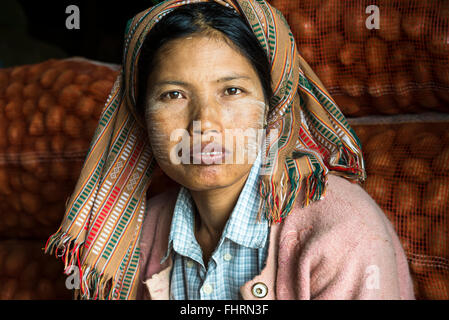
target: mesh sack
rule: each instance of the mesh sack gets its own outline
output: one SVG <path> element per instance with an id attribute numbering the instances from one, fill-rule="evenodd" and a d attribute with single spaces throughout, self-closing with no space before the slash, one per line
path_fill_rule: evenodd
<path id="1" fill-rule="evenodd" d="M 42 254 L 42 241 L 22 240 L 6 240 L 0 242 L 0 300 L 30 300 L 49 299 L 56 300 L 72 298 L 72 291 L 67 289 L 65 284 L 68 276 L 61 273 L 61 262 L 51 257 Z"/>
<path id="2" fill-rule="evenodd" d="M 362 186 L 381 207 L 394 226 L 400 239 L 408 259 L 417 299 L 449 299 L 449 133 L 447 129 L 449 125 L 449 116 L 429 114 L 421 116 L 368 117 L 348 120 L 361 140 L 366 164 L 367 178 Z"/>
<path id="3" fill-rule="evenodd" d="M 60 222 L 63 216 L 66 198 L 71 194 L 79 175 L 101 112 L 110 90 L 117 75 L 117 71 L 109 67 L 81 59 L 68 59 L 66 60 L 50 60 L 38 64 L 15 67 L 7 69 L 0 69 L 0 238 L 18 237 L 27 238 L 46 238 Z"/>
<path id="4" fill-rule="evenodd" d="M 0 69 L 0 239 L 8 239 L 14 237 L 24 239 L 46 239 L 59 225 L 65 211 L 66 200 L 72 193 L 80 173 L 102 110 L 118 73 L 118 66 L 106 64 L 77 57 L 63 60 L 50 60 L 38 64 L 22 66 L 6 69 Z M 162 171 L 154 172 L 155 179 L 148 191 L 149 197 L 160 193 L 173 183 Z"/>
<path id="5" fill-rule="evenodd" d="M 333 0 L 273 0 L 269 2 L 283 13 L 290 25 L 300 52 L 320 78 L 345 115 L 354 117 L 370 115 L 393 115 L 403 113 L 417 113 L 433 111 L 442 112 L 449 112 L 449 1 L 441 0 L 428 1 L 414 0 L 351 0 L 347 1 Z M 379 20 L 370 19 L 375 13 L 370 6 L 377 6 Z"/>

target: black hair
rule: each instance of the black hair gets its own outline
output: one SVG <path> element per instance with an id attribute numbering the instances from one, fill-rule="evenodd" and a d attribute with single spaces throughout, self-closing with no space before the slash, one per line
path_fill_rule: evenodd
<path id="1" fill-rule="evenodd" d="M 145 98 L 147 90 L 148 78 L 154 68 L 155 58 L 158 49 L 169 41 L 189 36 L 196 33 L 208 35 L 224 35 L 232 41 L 232 45 L 244 56 L 248 59 L 258 75 L 262 85 L 265 101 L 269 104 L 273 95 L 271 83 L 271 66 L 265 51 L 254 34 L 251 28 L 244 18 L 237 13 L 233 8 L 224 6 L 215 2 L 202 2 L 183 5 L 166 14 L 150 31 L 147 35 L 142 46 L 138 63 L 138 80 L 136 110 L 139 115 L 144 116 L 145 112 Z"/>

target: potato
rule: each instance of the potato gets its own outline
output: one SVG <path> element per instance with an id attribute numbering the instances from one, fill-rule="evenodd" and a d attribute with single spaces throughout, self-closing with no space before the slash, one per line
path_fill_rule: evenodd
<path id="1" fill-rule="evenodd" d="M 314 70 L 317 75 L 326 88 L 330 91 L 333 87 L 334 88 L 338 86 L 338 76 L 340 72 L 338 65 L 334 64 L 321 64 L 323 65 L 318 65 Z"/>
<path id="2" fill-rule="evenodd" d="M 69 142 L 66 146 L 65 151 L 65 153 L 68 153 L 83 154 L 84 157 L 87 152 L 89 147 L 89 143 L 90 142 L 85 139 L 77 138 L 79 139 L 74 139 Z"/>
<path id="3" fill-rule="evenodd" d="M 343 10 L 343 5 L 341 1 L 337 0 L 325 0 L 316 10 L 317 24 L 320 32 L 325 32 L 335 30 L 337 30 L 340 23 Z"/>
<path id="4" fill-rule="evenodd" d="M 60 135 L 56 135 L 51 138 L 50 145 L 52 151 L 56 153 L 62 153 L 64 150 L 65 149 L 66 141 L 64 137 Z"/>
<path id="5" fill-rule="evenodd" d="M 361 80 L 347 72 L 340 74 L 339 84 L 344 93 L 352 97 L 358 97 L 362 96 L 365 92 L 365 86 L 363 82 Z"/>
<path id="6" fill-rule="evenodd" d="M 398 182 L 394 188 L 393 195 L 393 202 L 396 212 L 402 215 L 407 215 L 416 213 L 420 207 L 420 192 L 419 188 L 417 184 L 413 182 L 402 181 Z"/>
<path id="7" fill-rule="evenodd" d="M 9 177 L 9 169 L 8 171 L 7 167 L 1 167 L 0 165 L 0 195 L 8 196 L 12 194 L 12 189 L 10 185 L 8 175 Z"/>
<path id="8" fill-rule="evenodd" d="M 51 177 L 57 181 L 61 181 L 66 180 L 69 176 L 68 168 L 66 164 L 64 162 L 57 159 L 55 159 L 51 161 L 51 165 L 50 170 Z"/>
<path id="9" fill-rule="evenodd" d="M 70 69 L 66 69 L 58 76 L 54 83 L 52 87 L 52 91 L 56 93 L 59 93 L 65 87 L 71 84 L 73 81 L 76 75 L 75 71 Z"/>
<path id="10" fill-rule="evenodd" d="M 443 56 L 447 57 L 449 54 L 449 33 L 446 28 L 445 32 L 441 30 L 441 31 L 437 30 L 433 31 L 430 38 L 430 42 L 428 47 L 430 52 L 435 55 L 438 56 Z"/>
<path id="11" fill-rule="evenodd" d="M 81 118 L 86 120 L 90 118 L 93 115 L 96 108 L 101 108 L 97 102 L 91 97 L 89 96 L 82 96 L 75 109 L 76 114 L 80 116 Z"/>
<path id="12" fill-rule="evenodd" d="M 22 107 L 22 113 L 27 122 L 31 121 L 32 118 L 37 110 L 36 101 L 33 99 L 28 99 L 24 101 Z"/>
<path id="13" fill-rule="evenodd" d="M 39 112 L 36 112 L 32 118 L 31 121 L 30 125 L 28 129 L 28 134 L 32 136 L 42 136 L 45 132 L 44 117 L 43 113 Z"/>
<path id="14" fill-rule="evenodd" d="M 29 98 L 34 99 L 41 95 L 42 90 L 40 86 L 36 83 L 30 83 L 23 88 L 23 94 L 24 98 Z"/>
<path id="15" fill-rule="evenodd" d="M 53 290 L 53 286 L 51 281 L 48 279 L 42 278 L 38 281 L 36 289 L 36 295 L 41 299 L 47 299 L 50 297 Z"/>
<path id="16" fill-rule="evenodd" d="M 22 113 L 22 107 L 23 101 L 20 99 L 13 99 L 15 100 L 10 100 L 8 104 L 5 107 L 4 111 L 6 118 L 10 121 L 21 119 L 23 118 Z"/>
<path id="17" fill-rule="evenodd" d="M 419 105 L 425 108 L 434 110 L 439 111 L 440 109 L 444 109 L 440 111 L 443 111 L 447 109 L 445 107 L 441 107 L 441 105 L 436 95 L 434 90 L 430 88 L 424 88 L 419 91 L 419 94 L 416 95 Z"/>
<path id="18" fill-rule="evenodd" d="M 17 66 L 12 69 L 10 74 L 10 78 L 11 82 L 16 82 L 25 83 L 28 67 L 27 65 L 23 65 L 21 66 Z"/>
<path id="19" fill-rule="evenodd" d="M 87 74 L 85 74 L 81 73 L 76 76 L 73 82 L 73 83 L 78 85 L 83 89 L 81 90 L 86 90 L 89 86 L 92 81 L 92 78 Z"/>
<path id="20" fill-rule="evenodd" d="M 26 191 L 27 192 L 22 192 L 20 195 L 21 199 L 21 203 L 23 208 L 26 213 L 36 215 L 41 207 L 41 202 L 39 198 L 34 194 Z"/>
<path id="21" fill-rule="evenodd" d="M 45 119 L 45 123 L 46 127 L 50 134 L 51 133 L 57 133 L 61 131 L 62 130 L 62 126 L 64 121 L 66 112 L 64 108 L 58 105 L 50 109 L 46 115 Z"/>
<path id="22" fill-rule="evenodd" d="M 445 258 L 449 258 L 449 232 L 447 224 L 439 224 L 432 226 L 432 230 L 430 236 L 430 241 L 429 246 L 431 254 L 438 257 Z"/>
<path id="23" fill-rule="evenodd" d="M 410 40 L 422 40 L 422 41 L 426 38 L 429 31 L 430 22 L 428 17 L 426 17 L 424 12 L 414 12 L 416 13 L 403 14 L 402 21 L 401 25 L 403 30 L 407 36 Z"/>
<path id="24" fill-rule="evenodd" d="M 343 113 L 346 116 L 352 116 L 356 114 L 360 111 L 360 107 L 358 102 L 355 98 L 345 95 L 339 95 L 333 97 L 339 108 Z"/>
<path id="25" fill-rule="evenodd" d="M 431 171 L 430 167 L 429 162 L 423 159 L 415 158 L 405 158 L 401 166 L 404 176 L 413 181 L 420 183 L 424 183 L 428 182 L 431 178 Z"/>
<path id="26" fill-rule="evenodd" d="M 46 202 L 51 203 L 57 202 L 61 200 L 65 196 L 66 192 L 61 183 L 62 182 L 56 181 L 48 181 L 41 185 L 40 195 Z"/>
<path id="27" fill-rule="evenodd" d="M 449 91 L 448 86 L 449 88 L 449 68 L 448 63 L 449 65 L 449 59 L 446 60 L 448 61 L 441 61 L 435 60 L 433 66 L 433 74 L 434 74 L 437 81 L 438 82 L 442 85 L 446 87 L 445 89 L 442 89 L 442 91 Z"/>
<path id="28" fill-rule="evenodd" d="M 449 300 L 449 285 L 448 276 L 441 271 L 439 272 L 438 271 L 430 273 L 428 281 L 424 282 L 421 287 L 424 299 L 429 300 Z"/>
<path id="29" fill-rule="evenodd" d="M 411 214 L 407 216 L 406 221 L 406 234 L 410 236 L 411 238 L 417 242 L 421 242 L 426 236 L 429 232 L 430 231 L 429 229 L 430 219 L 427 217 L 415 214 Z"/>
<path id="30" fill-rule="evenodd" d="M 15 120 L 9 125 L 8 132 L 8 138 L 10 145 L 16 146 L 20 146 L 25 138 L 25 136 L 27 132 L 26 125 L 25 121 L 21 120 Z"/>
<path id="31" fill-rule="evenodd" d="M 379 152 L 377 153 L 368 154 L 367 159 L 367 169 L 370 174 L 392 175 L 395 171 L 397 165 L 393 157 L 390 153 L 386 152 L 387 153 L 381 153 Z"/>
<path id="32" fill-rule="evenodd" d="M 3 279 L 1 280 L 2 284 L 2 290 L 0 290 L 0 300 L 9 300 L 13 299 L 14 296 L 18 287 L 18 281 L 15 279 L 10 279 Z"/>
<path id="33" fill-rule="evenodd" d="M 381 38 L 387 41 L 396 41 L 400 40 L 401 36 L 401 13 L 397 10 L 395 8 L 391 7 L 382 6 L 380 9 L 379 26 L 378 32 Z"/>
<path id="34" fill-rule="evenodd" d="M 316 45 L 308 43 L 298 43 L 298 50 L 301 56 L 305 59 L 308 64 L 313 65 L 314 65 L 320 61 L 320 56 L 319 49 L 318 51 Z"/>
<path id="35" fill-rule="evenodd" d="M 57 77 L 59 76 L 62 71 L 62 69 L 52 68 L 50 68 L 43 73 L 41 79 L 40 78 L 40 83 L 43 88 L 50 88 L 54 83 Z"/>
<path id="36" fill-rule="evenodd" d="M 293 34 L 295 38 L 299 41 L 310 41 L 316 39 L 318 35 L 317 27 L 313 17 L 309 14 L 304 13 L 299 10 L 294 10 L 296 11 L 289 12 L 289 17 L 290 27 Z"/>
<path id="37" fill-rule="evenodd" d="M 94 98 L 101 102 L 105 103 L 110 93 L 113 86 L 113 82 L 111 81 L 103 80 L 99 80 L 92 83 L 89 87 L 88 92 L 92 94 Z"/>
<path id="38" fill-rule="evenodd" d="M 40 112 L 46 112 L 51 109 L 56 105 L 56 101 L 54 97 L 50 93 L 46 92 L 44 92 L 40 97 L 38 100 L 37 106 Z"/>
<path id="39" fill-rule="evenodd" d="M 441 150 L 442 142 L 436 135 L 430 132 L 419 132 L 410 143 L 410 149 L 413 155 L 417 157 L 425 159 L 429 159 L 429 160 L 434 158 L 438 155 Z"/>
<path id="40" fill-rule="evenodd" d="M 50 151 L 50 142 L 49 137 L 45 136 L 41 137 L 37 137 L 35 140 L 34 147 L 35 152 L 39 155 L 48 155 Z"/>
<path id="41" fill-rule="evenodd" d="M 344 43 L 344 38 L 341 32 L 333 31 L 323 36 L 320 40 L 320 52 L 324 60 L 324 62 L 329 63 L 336 62 L 339 56 L 337 55 Z"/>
<path id="42" fill-rule="evenodd" d="M 419 84 L 425 85 L 426 84 L 433 83 L 434 81 L 432 71 L 432 67 L 430 63 L 430 59 L 428 55 L 422 52 L 417 52 L 417 62 L 413 63 L 412 66 L 413 76 L 414 74 L 414 80 Z"/>
<path id="43" fill-rule="evenodd" d="M 425 188 L 423 201 L 426 214 L 431 215 L 438 215 L 448 211 L 449 203 L 448 201 L 449 197 L 449 181 L 446 176 L 442 178 L 434 178 L 428 182 Z"/>
<path id="44" fill-rule="evenodd" d="M 404 123 L 398 128 L 396 136 L 396 142 L 394 143 L 405 145 L 409 145 L 415 138 L 420 132 L 427 130 L 428 126 L 428 124 L 424 123 Z"/>
<path id="45" fill-rule="evenodd" d="M 378 97 L 389 94 L 392 90 L 392 86 L 389 77 L 390 76 L 386 73 L 380 73 L 378 74 L 372 74 L 369 79 L 368 82 L 367 86 L 367 90 L 370 95 L 374 97 Z"/>
<path id="46" fill-rule="evenodd" d="M 396 134 L 395 129 L 389 129 L 385 128 L 378 133 L 372 136 L 368 141 L 363 148 L 363 151 L 369 154 L 379 152 L 384 153 L 388 153 L 393 144 Z"/>
<path id="47" fill-rule="evenodd" d="M 410 110 L 413 105 L 415 97 L 414 96 L 414 92 L 416 88 L 412 78 L 408 73 L 404 72 L 398 72 L 393 74 L 392 82 L 395 94 L 395 98 L 400 108 L 408 113 L 414 109 Z"/>
<path id="48" fill-rule="evenodd" d="M 41 182 L 37 179 L 35 178 L 33 174 L 30 173 L 23 170 L 20 173 L 20 177 L 23 185 L 27 190 L 33 193 L 38 193 L 40 190 L 41 186 Z"/>
<path id="49" fill-rule="evenodd" d="M 11 186 L 14 190 L 18 191 L 22 189 L 22 183 L 21 178 L 19 172 L 16 171 L 18 170 L 12 170 L 14 171 L 9 171 L 9 181 Z"/>
<path id="50" fill-rule="evenodd" d="M 440 101 L 443 106 L 448 104 L 449 102 L 449 89 L 440 89 L 435 91 L 436 95 L 440 100 Z"/>
<path id="51" fill-rule="evenodd" d="M 31 65 L 29 66 L 26 78 L 28 79 L 28 83 L 40 83 L 40 80 L 45 71 L 51 68 L 55 60 L 51 59 L 37 64 Z"/>
<path id="52" fill-rule="evenodd" d="M 362 52 L 363 48 L 361 44 L 356 42 L 346 42 L 341 49 L 338 54 L 340 62 L 344 65 L 347 66 L 353 65 L 355 63 L 360 61 L 362 56 Z"/>
<path id="53" fill-rule="evenodd" d="M 397 42 L 397 45 L 392 48 L 391 54 L 389 54 L 390 65 L 394 68 L 394 71 L 404 71 L 403 67 L 404 68 L 408 68 L 411 60 L 415 60 L 416 56 L 415 55 L 415 48 L 413 44 L 407 41 Z"/>
<path id="54" fill-rule="evenodd" d="M 17 277 L 25 266 L 27 261 L 27 257 L 26 253 L 22 250 L 10 250 L 8 254 L 4 263 L 4 274 L 10 277 Z"/>
<path id="55" fill-rule="evenodd" d="M 58 101 L 59 105 L 63 106 L 66 110 L 73 108 L 76 104 L 83 94 L 81 87 L 79 85 L 71 84 L 62 89 L 61 93 L 60 93 Z"/>
<path id="56" fill-rule="evenodd" d="M 364 41 L 370 32 L 366 27 L 366 20 L 367 16 L 365 12 L 366 7 L 362 4 L 356 3 L 355 6 L 349 8 L 345 8 L 343 15 L 343 23 L 344 31 L 349 40 L 354 41 Z"/>
<path id="57" fill-rule="evenodd" d="M 365 57 L 367 66 L 371 73 L 375 73 L 384 72 L 386 68 L 388 51 L 388 46 L 386 42 L 376 37 L 370 37 L 365 44 Z"/>
<path id="58" fill-rule="evenodd" d="M 449 174 L 449 146 L 445 146 L 441 153 L 436 156 L 433 160 L 432 162 L 432 166 L 435 173 L 436 174 Z"/>
<path id="59" fill-rule="evenodd" d="M 81 136 L 82 134 L 83 124 L 81 120 L 77 117 L 73 115 L 67 115 L 64 122 L 63 129 L 64 133 L 71 137 L 77 138 Z"/>

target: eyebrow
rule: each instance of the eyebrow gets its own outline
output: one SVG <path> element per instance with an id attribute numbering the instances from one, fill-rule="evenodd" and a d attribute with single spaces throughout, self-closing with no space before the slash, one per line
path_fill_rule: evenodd
<path id="1" fill-rule="evenodd" d="M 174 80 L 161 80 L 163 81 L 159 81 L 154 84 L 156 86 L 160 86 L 168 84 L 177 85 L 188 87 L 192 86 L 188 83 L 182 81 Z M 237 79 L 248 79 L 249 81 L 250 77 L 249 76 L 236 74 L 233 74 L 228 76 L 220 78 L 216 80 L 217 83 L 224 82 L 226 82 Z"/>

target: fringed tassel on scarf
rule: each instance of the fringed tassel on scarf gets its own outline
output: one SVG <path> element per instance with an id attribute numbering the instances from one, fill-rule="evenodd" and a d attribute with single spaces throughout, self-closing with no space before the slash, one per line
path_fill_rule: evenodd
<path id="1" fill-rule="evenodd" d="M 81 265 L 79 257 L 83 243 L 78 243 L 64 232 L 57 232 L 49 238 L 44 249 L 45 253 L 53 254 L 54 253 L 57 258 L 62 258 L 64 265 L 64 274 L 69 275 L 73 272 L 72 266 L 73 267 L 77 268 L 79 276 L 77 283 L 79 283 L 79 288 L 76 288 L 79 292 L 81 299 L 93 300 L 102 299 L 113 299 L 114 297 L 112 288 L 107 283 L 114 280 L 111 278 L 106 278 L 104 274 L 101 274 L 96 270 L 92 268 L 87 264 Z"/>
<path id="2" fill-rule="evenodd" d="M 273 223 L 281 223 L 291 212 L 298 195 L 301 189 L 301 177 L 295 174 L 293 170 L 288 173 L 287 169 L 285 169 L 282 174 L 279 184 L 279 188 L 277 188 L 272 178 L 268 186 L 262 179 L 261 182 L 259 192 L 261 196 L 266 217 L 268 220 L 270 225 Z M 303 208 L 308 206 L 312 202 L 321 199 L 325 194 L 325 188 L 327 181 L 327 176 L 322 168 L 317 166 L 315 171 L 311 172 L 305 180 L 305 198 L 303 203 L 301 204 Z"/>

